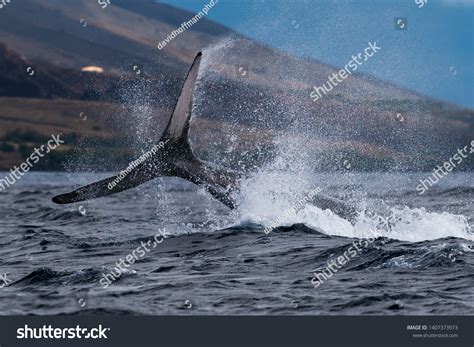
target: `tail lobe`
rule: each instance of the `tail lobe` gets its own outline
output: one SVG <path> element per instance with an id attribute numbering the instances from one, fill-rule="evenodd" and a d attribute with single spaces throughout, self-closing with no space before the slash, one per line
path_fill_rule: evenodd
<path id="1" fill-rule="evenodd" d="M 202 54 L 200 51 L 196 57 L 187 75 L 179 96 L 175 107 L 163 134 L 160 142 L 166 143 L 165 150 L 172 159 L 195 159 L 188 141 L 188 135 L 192 110 L 194 89 L 196 85 Z M 129 172 L 125 177 L 115 176 L 86 186 L 69 193 L 57 196 L 53 198 L 53 202 L 60 204 L 67 204 L 107 196 L 135 187 L 159 176 L 166 176 L 171 174 L 171 167 L 166 167 L 166 163 L 160 164 L 157 156 L 153 156 Z M 111 188 L 110 184 L 115 181 L 119 182 Z"/>
<path id="2" fill-rule="evenodd" d="M 165 141 L 168 140 L 174 143 L 183 145 L 189 148 L 188 136 L 193 103 L 193 96 L 197 81 L 202 54 L 200 51 L 195 58 L 193 63 L 188 73 L 172 114 L 162 136 L 161 141 Z"/>

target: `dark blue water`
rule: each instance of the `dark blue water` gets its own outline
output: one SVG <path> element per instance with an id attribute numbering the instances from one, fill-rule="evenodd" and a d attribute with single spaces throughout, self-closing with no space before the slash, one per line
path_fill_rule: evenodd
<path id="1" fill-rule="evenodd" d="M 90 174 L 30 173 L 0 195 L 0 275 L 7 274 L 8 285 L 0 289 L 0 311 L 2 315 L 21 314 L 99 313 L 116 314 L 399 314 L 470 314 L 474 313 L 473 268 L 474 262 L 472 224 L 474 214 L 472 204 L 474 192 L 472 174 L 452 174 L 422 197 L 415 190 L 417 178 L 427 175 L 354 174 L 348 181 L 345 175 L 317 175 L 313 181 L 331 195 L 341 196 L 346 190 L 364 192 L 363 202 L 373 209 L 385 205 L 378 217 L 361 216 L 357 224 L 352 226 L 330 213 L 309 205 L 267 236 L 259 223 L 264 225 L 285 211 L 281 200 L 264 206 L 265 184 L 259 184 L 263 192 L 243 191 L 242 208 L 232 212 L 189 183 L 174 178 L 158 179 L 139 188 L 111 197 L 75 205 L 61 206 L 51 203 L 51 197 L 97 178 Z M 356 240 L 368 238 L 367 230 L 375 225 L 384 236 L 377 238 L 316 289 L 311 282 L 314 272 L 324 269 L 328 261 L 342 254 Z M 118 263 L 162 230 L 167 237 L 140 257 L 122 273 L 106 290 L 100 282 Z"/>

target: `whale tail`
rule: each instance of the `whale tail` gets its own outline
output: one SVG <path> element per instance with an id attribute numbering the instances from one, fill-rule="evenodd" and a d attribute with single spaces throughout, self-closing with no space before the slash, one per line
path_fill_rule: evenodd
<path id="1" fill-rule="evenodd" d="M 102 180 L 80 188 L 69 193 L 56 196 L 51 200 L 58 204 L 68 204 L 107 196 L 133 188 L 159 176 L 176 176 L 184 178 L 196 183 L 200 180 L 181 166 L 191 166 L 197 169 L 202 169 L 200 163 L 194 156 L 188 140 L 188 134 L 193 102 L 193 94 L 198 76 L 202 53 L 200 52 L 196 57 L 187 75 L 174 109 L 158 145 L 154 149 L 130 164 L 125 170 L 121 171 L 119 175 Z M 180 165 L 175 164 L 180 161 Z"/>
<path id="2" fill-rule="evenodd" d="M 182 178 L 201 186 L 222 203 L 230 208 L 236 207 L 233 195 L 237 189 L 239 175 L 231 171 L 223 171 L 197 159 L 194 155 L 188 140 L 188 135 L 193 103 L 193 93 L 196 85 L 202 54 L 198 53 L 187 75 L 174 109 L 158 145 L 153 149 L 160 149 L 148 153 L 131 163 L 129 167 L 116 176 L 105 179 L 80 188 L 69 193 L 53 197 L 53 202 L 60 204 L 74 203 L 115 194 L 138 186 L 157 177 L 164 176 L 173 176 Z M 318 194 L 314 200 L 315 204 L 324 209 L 329 209 L 343 218 L 353 222 L 357 214 L 357 210 L 341 201 L 336 199 Z"/>

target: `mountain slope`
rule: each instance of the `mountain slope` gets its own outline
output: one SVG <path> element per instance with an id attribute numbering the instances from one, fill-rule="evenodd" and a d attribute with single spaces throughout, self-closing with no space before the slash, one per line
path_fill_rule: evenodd
<path id="1" fill-rule="evenodd" d="M 205 49 L 205 59 L 195 112 L 197 120 L 207 120 L 194 123 L 192 135 L 198 151 L 205 153 L 222 150 L 235 133 L 239 133 L 235 146 L 246 151 L 261 146 L 272 147 L 272 137 L 284 138 L 290 136 L 307 143 L 319 169 L 340 168 L 340 161 L 347 157 L 359 162 L 358 169 L 378 168 L 429 169 L 449 157 L 472 140 L 474 119 L 474 112 L 440 102 L 360 74 L 351 75 L 333 91 L 315 103 L 309 96 L 313 85 L 322 85 L 335 68 L 310 60 L 298 58 L 247 39 L 223 26 L 204 18 L 170 42 L 164 49 L 160 50 L 155 46 L 183 22 L 192 18 L 195 14 L 148 0 L 116 0 L 104 9 L 95 1 L 32 0 L 28 1 L 17 0 L 0 11 L 0 40 L 7 48 L 0 46 L 0 96 L 29 98 L 54 99 L 112 104 L 118 111 L 112 118 L 118 126 L 113 129 L 101 128 L 106 137 L 125 136 L 140 149 L 146 143 L 156 140 L 173 106 L 189 64 L 198 51 Z M 0 123 L 4 118 L 8 129 L 25 128 L 25 123 L 14 124 L 15 112 L 11 105 L 20 102 L 16 98 L 4 109 L 5 98 L 0 103 Z M 105 73 L 86 73 L 79 70 L 88 64 L 102 68 Z M 91 133 L 79 127 L 73 131 L 87 138 Z M 30 66 L 36 71 L 32 77 L 25 71 Z M 60 110 L 55 107 L 50 117 Z M 205 125 L 213 124 L 211 132 Z M 78 119 L 71 119 L 73 125 Z"/>

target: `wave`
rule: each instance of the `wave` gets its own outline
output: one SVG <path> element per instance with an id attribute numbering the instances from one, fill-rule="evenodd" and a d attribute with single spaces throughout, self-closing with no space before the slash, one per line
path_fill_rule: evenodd
<path id="1" fill-rule="evenodd" d="M 471 231 L 471 227 L 466 217 L 445 212 L 440 213 L 434 212 L 428 212 L 425 208 L 391 207 L 387 215 L 376 214 L 365 212 L 360 213 L 354 225 L 329 210 L 324 210 L 312 205 L 308 205 L 294 214 L 288 214 L 283 210 L 275 210 L 273 215 L 259 215 L 255 213 L 245 215 L 241 217 L 237 225 L 247 226 L 254 224 L 258 224 L 264 227 L 271 226 L 278 220 L 281 226 L 289 226 L 297 224 L 303 224 L 311 228 L 329 235 L 356 238 L 371 238 L 375 236 L 404 241 L 418 242 L 452 237 L 474 241 L 474 235 Z"/>
<path id="2" fill-rule="evenodd" d="M 33 285 L 37 286 L 54 285 L 69 285 L 91 283 L 98 282 L 102 275 L 102 273 L 107 270 L 103 268 L 88 268 L 75 271 L 58 271 L 45 266 L 34 270 L 20 279 L 11 284 L 10 286 L 26 286 Z M 132 270 L 122 272 L 120 280 L 123 277 L 135 275 Z"/>
<path id="3" fill-rule="evenodd" d="M 465 215 L 437 211 L 445 206 L 442 201 L 433 200 L 433 196 L 408 198 L 402 194 L 411 191 L 411 183 L 408 179 L 403 186 L 392 189 L 389 181 L 382 183 L 378 182 L 384 188 L 376 188 L 370 176 L 362 177 L 348 176 L 360 183 L 351 185 L 352 191 L 331 189 L 341 176 L 333 177 L 315 177 L 314 173 L 294 158 L 289 158 L 294 151 L 286 148 L 281 156 L 268 166 L 244 181 L 238 198 L 240 205 L 235 215 L 237 224 L 254 223 L 267 227 L 278 226 L 290 226 L 296 224 L 302 224 L 329 235 L 356 238 L 386 237 L 392 239 L 413 242 L 418 242 L 452 237 L 474 241 L 474 234 L 469 220 Z M 309 193 L 317 188 L 325 195 L 339 196 L 346 200 L 350 197 L 348 203 L 357 207 L 361 211 L 353 224 L 329 210 L 323 210 L 305 200 Z M 451 188 L 443 190 L 444 196 L 463 195 L 456 202 L 456 211 L 469 214 L 469 210 L 459 208 L 459 202 L 466 201 L 468 206 L 472 192 L 472 187 Z M 287 160 L 293 160 L 292 171 L 282 172 L 278 170 L 282 165 L 287 165 Z M 373 199 L 367 194 L 374 191 L 381 191 L 382 198 Z M 424 204 L 432 207 L 433 211 L 423 207 L 415 207 Z M 396 199 L 387 194 L 389 190 L 393 195 Z M 405 204 L 415 204 L 411 208 Z M 294 206 L 301 207 L 296 212 Z M 401 177 L 395 177 L 399 182 Z"/>

